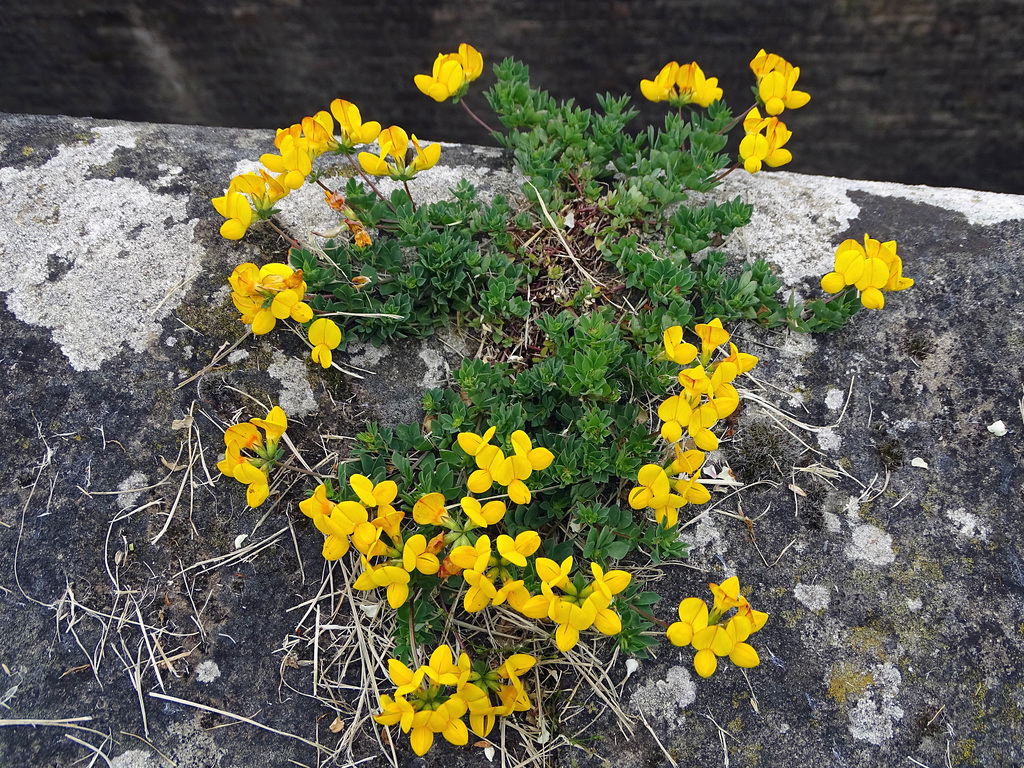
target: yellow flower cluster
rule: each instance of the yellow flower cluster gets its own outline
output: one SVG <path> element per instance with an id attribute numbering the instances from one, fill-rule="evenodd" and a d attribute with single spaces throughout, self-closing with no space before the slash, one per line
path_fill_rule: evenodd
<path id="1" fill-rule="evenodd" d="M 496 427 L 490 427 L 483 436 L 467 432 L 459 433 L 457 440 L 463 451 L 474 457 L 478 469 L 470 475 L 466 486 L 472 492 L 478 494 L 487 492 L 495 482 L 507 488 L 510 499 L 517 504 L 530 504 L 531 493 L 525 482 L 533 472 L 545 469 L 552 463 L 554 456 L 547 448 L 534 448 L 528 435 L 520 430 L 513 432 L 510 438 L 514 453 L 507 457 L 499 446 L 489 444 L 496 431 Z"/>
<path id="2" fill-rule="evenodd" d="M 415 76 L 414 81 L 419 90 L 439 103 L 451 98 L 456 102 L 466 94 L 469 83 L 478 78 L 483 71 L 483 59 L 481 54 L 470 45 L 462 43 L 457 53 L 440 54 L 435 58 L 431 75 L 419 74 Z"/>
<path id="3" fill-rule="evenodd" d="M 378 137 L 379 155 L 364 151 L 359 153 L 358 158 L 360 164 L 366 173 L 377 176 L 387 176 L 398 181 L 409 181 L 419 172 L 433 167 L 439 160 L 441 148 L 439 144 L 432 144 L 422 148 L 415 134 L 410 137 L 405 130 L 396 125 L 381 131 Z M 414 158 L 407 163 L 410 141 L 414 150 Z"/>
<path id="4" fill-rule="evenodd" d="M 762 118 L 756 107 L 751 109 L 743 122 L 745 136 L 740 142 L 739 153 L 746 170 L 751 173 L 757 173 L 764 163 L 773 168 L 788 164 L 792 159 L 791 151 L 782 148 L 791 138 L 792 132 L 776 117 Z"/>
<path id="5" fill-rule="evenodd" d="M 326 560 L 336 560 L 348 553 L 351 544 L 360 554 L 363 571 L 353 584 L 353 588 L 364 591 L 385 587 L 389 605 L 395 610 L 408 600 L 411 574 L 417 572 L 428 575 L 436 574 L 441 567 L 437 555 L 444 544 L 442 534 L 428 541 L 422 533 L 403 538 L 400 526 L 406 515 L 392 505 L 398 494 L 397 484 L 392 480 L 375 484 L 364 475 L 353 474 L 348 482 L 358 499 L 335 502 L 328 498 L 328 488 L 323 484 L 319 485 L 312 496 L 299 504 L 300 510 L 311 519 L 325 537 L 322 553 Z M 371 520 L 368 509 L 376 508 L 376 515 Z M 381 537 L 386 535 L 390 545 Z"/>
<path id="6" fill-rule="evenodd" d="M 607 635 L 618 634 L 622 628 L 620 616 L 611 608 L 612 598 L 627 588 L 632 576 L 624 570 L 605 571 L 596 563 L 590 563 L 593 580 L 587 583 L 581 577 L 571 578 L 574 560 L 571 556 L 564 559 L 560 564 L 548 558 L 537 558 L 535 562 L 537 574 L 541 581 L 541 594 L 529 598 L 518 610 L 527 617 L 536 619 L 547 618 L 558 624 L 555 634 L 556 646 L 563 652 L 570 650 L 578 643 L 580 632 L 592 627 Z"/>
<path id="7" fill-rule="evenodd" d="M 675 448 L 676 458 L 670 465 L 667 472 L 663 467 L 653 464 L 644 465 L 638 472 L 638 485 L 629 492 L 628 502 L 633 509 L 652 508 L 654 512 L 656 521 L 665 528 L 671 528 L 678 523 L 678 509 L 688 504 L 704 504 L 710 500 L 710 492 L 699 483 L 700 469 L 705 459 L 705 454 L 699 450 L 682 451 L 676 443 Z M 676 477 L 674 487 L 670 480 L 670 475 Z"/>
<path id="8" fill-rule="evenodd" d="M 714 596 L 714 602 L 710 614 L 706 602 L 696 597 L 686 598 L 680 603 L 678 611 L 679 621 L 672 624 L 667 631 L 667 637 L 674 645 L 684 647 L 691 644 L 697 652 L 694 659 L 695 670 L 702 678 L 710 677 L 717 668 L 717 657 L 727 657 L 739 667 L 750 668 L 759 665 L 759 658 L 754 648 L 745 642 L 751 634 L 761 629 L 769 618 L 767 613 L 753 610 L 747 601 L 739 592 L 739 579 L 733 576 L 720 585 L 712 583 L 708 585 Z M 725 617 L 734 607 L 736 611 L 727 622 L 723 623 Z"/>
<path id="9" fill-rule="evenodd" d="M 731 383 L 737 376 L 752 369 L 758 360 L 755 356 L 739 352 L 734 344 L 729 343 L 730 355 L 712 364 L 711 359 L 716 349 L 730 340 L 730 335 L 723 327 L 720 319 L 716 318 L 709 323 L 696 325 L 695 330 L 702 343 L 699 362 L 679 372 L 678 377 L 682 390 L 680 394 L 671 396 L 659 405 L 658 414 L 662 421 L 661 434 L 666 441 L 674 443 L 681 439 L 685 431 L 700 450 L 706 451 L 717 450 L 719 440 L 710 430 L 718 421 L 734 412 L 739 403 L 738 392 Z M 682 342 L 682 327 L 674 326 L 664 331 L 664 344 L 667 358 L 681 365 L 688 365 L 698 359 L 698 350 L 693 344 Z"/>
<path id="10" fill-rule="evenodd" d="M 224 433 L 225 456 L 217 465 L 221 473 L 247 485 L 246 498 L 250 507 L 258 507 L 269 495 L 269 473 L 282 454 L 279 443 L 281 437 L 287 429 L 287 416 L 280 407 L 274 406 L 265 419 L 254 418 L 249 421 L 230 426 Z M 258 432 L 263 428 L 266 438 L 265 443 Z M 255 456 L 246 455 L 250 450 Z"/>
<path id="11" fill-rule="evenodd" d="M 786 109 L 797 109 L 807 104 L 811 98 L 808 93 L 794 89 L 801 70 L 776 54 L 769 54 L 762 48 L 749 64 L 757 80 L 759 101 L 765 106 L 766 115 L 776 116 Z"/>
<path id="12" fill-rule="evenodd" d="M 763 48 L 750 63 L 758 84 L 758 102 L 764 106 L 767 117 L 762 117 L 756 106 L 750 110 L 743 122 L 745 135 L 740 144 L 739 154 L 746 170 L 751 173 L 759 172 L 764 164 L 774 168 L 784 165 L 792 161 L 792 153 L 783 148 L 793 133 L 776 117 L 786 109 L 797 109 L 807 104 L 811 97 L 806 92 L 794 90 L 800 70 L 778 55 L 766 53 Z"/>
<path id="13" fill-rule="evenodd" d="M 352 155 L 357 145 L 367 144 L 375 140 L 381 131 L 380 123 L 374 121 L 363 123 L 358 108 L 350 102 L 336 98 L 330 105 L 330 111 L 321 111 L 277 132 L 274 143 L 277 153 L 264 153 L 260 159 L 263 166 L 258 173 L 240 174 L 232 179 L 225 194 L 212 200 L 213 207 L 226 219 L 220 230 L 222 236 L 228 239 L 240 239 L 254 220 L 269 219 L 276 211 L 274 205 L 291 191 L 300 188 L 310 174 L 317 158 L 328 152 Z M 360 228 L 365 243 L 369 236 Z M 359 244 L 360 231 L 353 230 Z"/>
<path id="14" fill-rule="evenodd" d="M 505 716 L 530 709 L 530 700 L 519 677 L 535 665 L 536 659 L 528 654 L 514 654 L 494 671 L 474 669 L 466 652 L 461 653 L 456 662 L 449 646 L 440 646 L 431 653 L 429 664 L 419 666 L 415 671 L 396 659 L 388 659 L 389 676 L 396 687 L 395 696 L 384 695 L 380 697 L 381 713 L 373 718 L 381 725 L 397 725 L 410 736 L 410 745 L 416 754 L 422 756 L 431 748 L 435 735 L 439 734 L 455 746 L 468 744 L 469 730 L 462 718 L 468 711 L 472 729 L 479 737 L 486 737 L 493 728 L 496 716 Z M 496 693 L 500 702 L 495 706 L 490 699 L 491 693 Z"/>
<path id="15" fill-rule="evenodd" d="M 821 286 L 826 292 L 835 294 L 852 285 L 859 291 L 862 306 L 871 309 L 881 309 L 885 306 L 883 292 L 906 290 L 914 284 L 914 279 L 902 277 L 902 262 L 896 251 L 896 241 L 881 243 L 865 234 L 863 246 L 851 238 L 840 244 L 836 252 L 834 271 L 822 277 Z"/>
<path id="16" fill-rule="evenodd" d="M 507 535 L 498 535 L 493 551 L 489 536 L 481 535 L 474 545 L 465 545 L 454 548 L 446 562 L 446 570 L 452 566 L 462 570 L 462 575 L 469 587 L 464 596 L 464 609 L 470 613 L 478 612 L 489 605 L 500 605 L 507 600 L 512 607 L 519 611 L 531 596 L 522 579 L 516 579 L 509 567 L 526 568 L 528 557 L 534 555 L 541 543 L 540 535 L 536 531 L 526 530 L 514 538 Z M 499 589 L 495 583 L 499 579 L 502 585 Z"/>
<path id="17" fill-rule="evenodd" d="M 673 61 L 665 65 L 654 80 L 642 80 L 640 85 L 643 96 L 653 102 L 668 101 L 671 106 L 678 107 L 693 103 L 705 108 L 722 98 L 723 92 L 718 85 L 718 78 L 706 78 L 702 70 L 696 62 L 682 65 Z"/>
<path id="18" fill-rule="evenodd" d="M 304 302 L 306 287 L 301 270 L 294 270 L 286 264 L 272 263 L 259 267 L 251 263 L 244 263 L 235 269 L 229 279 L 232 290 L 232 300 L 241 315 L 241 322 L 251 326 L 254 335 L 262 335 L 272 331 L 278 320 L 290 318 L 300 323 L 306 323 L 313 319 L 312 309 Z"/>

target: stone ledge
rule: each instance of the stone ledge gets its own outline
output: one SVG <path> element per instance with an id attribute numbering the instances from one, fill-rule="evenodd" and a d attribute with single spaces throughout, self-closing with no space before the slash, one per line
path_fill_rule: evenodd
<path id="1" fill-rule="evenodd" d="M 92 674 L 68 624 L 90 651 L 99 641 L 97 620 L 69 612 L 69 596 L 101 615 L 126 607 L 112 591 L 108 570 L 134 590 L 146 619 L 195 634 L 190 601 L 208 600 L 201 634 L 180 641 L 188 654 L 162 681 L 167 694 L 245 715 L 311 740 L 337 742 L 316 720 L 327 712 L 311 698 L 277 698 L 281 680 L 308 693 L 308 667 L 282 667 L 280 652 L 297 619 L 280 609 L 317 595 L 320 547 L 290 497 L 263 526 L 232 484 L 207 485 L 202 463 L 192 465 L 202 483 L 188 507 L 179 506 L 158 544 L 181 479 L 183 432 L 171 425 L 190 411 L 212 472 L 222 424 L 247 403 L 238 390 L 303 411 L 293 438 L 354 434 L 366 420 L 415 421 L 423 388 L 441 383 L 457 358 L 445 344 L 408 342 L 354 353 L 349 362 L 377 372 L 357 381 L 312 369 L 302 348 L 283 337 L 246 341 L 226 367 L 176 389 L 241 334 L 224 282 L 236 263 L 281 258 L 281 240 L 258 229 L 238 244 L 223 241 L 209 199 L 269 147 L 269 133 L 2 114 L 0 121 L 0 259 L 4 424 L 12 448 L 0 458 L 8 496 L 0 511 L 0 657 L 9 673 L 6 719 L 90 716 L 97 731 L 143 733 L 139 702 L 121 664 L 109 649 Z M 735 764 L 942 765 L 948 748 L 956 764 L 1020 764 L 1024 759 L 1022 674 L 1024 590 L 1020 512 L 1024 311 L 1017 278 L 1024 243 L 1024 197 L 774 173 L 737 173 L 715 193 L 754 202 L 756 219 L 725 246 L 736 260 L 764 255 L 790 290 L 810 296 L 840 240 L 865 234 L 898 241 L 906 273 L 918 283 L 834 336 L 792 337 L 743 328 L 746 343 L 761 346 L 763 397 L 820 429 L 803 436 L 821 463 L 848 473 L 827 479 L 794 469 L 776 489 L 752 489 L 743 496 L 743 511 L 757 521 L 754 538 L 735 519 L 712 513 L 683 529 L 699 573 L 676 568 L 666 580 L 666 595 L 702 594 L 703 584 L 735 574 L 773 619 L 759 635 L 762 665 L 749 674 L 759 707 L 736 669 L 700 681 L 683 655 L 667 644 L 624 683 L 622 700 L 638 711 L 681 765 L 720 766 L 717 729 L 700 714 L 709 711 L 734 737 L 728 747 Z M 245 726 L 206 730 L 220 719 L 144 695 L 150 741 L 179 765 L 312 763 L 312 747 Z M 504 154 L 482 148 L 445 146 L 441 168 L 420 178 L 416 196 L 440 195 L 464 176 L 491 194 L 517 188 Z M 69 765 L 84 754 L 58 728 L 0 728 L 0 763 Z M 627 765 L 662 764 L 665 755 L 642 726 L 628 739 L 603 720 L 594 755 L 573 751 L 577 763 Z M 229 552 L 240 534 L 270 544 L 250 561 L 181 579 L 180 568 Z M 298 235 L 324 225 L 299 194 L 288 198 L 282 219 Z M 156 765 L 156 755 L 122 737 L 108 752 L 116 765 Z M 141 634 L 122 623 L 113 634 L 138 653 Z M 475 763 L 476 752 L 435 747 L 458 765 Z M 905 456 L 887 476 L 879 448 Z M 768 417 L 750 403 L 738 430 Z M 712 459 L 740 466 L 737 442 Z M 162 690 L 150 671 L 142 679 L 142 693 Z M 999 418 L 1010 431 L 1000 438 L 984 428 Z M 627 675 L 621 658 L 608 671 L 618 683 Z"/>

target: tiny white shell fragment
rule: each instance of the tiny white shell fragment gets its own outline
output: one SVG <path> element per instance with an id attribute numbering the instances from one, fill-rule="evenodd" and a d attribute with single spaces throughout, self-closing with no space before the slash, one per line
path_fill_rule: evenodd
<path id="1" fill-rule="evenodd" d="M 923 459 L 919 457 L 914 457 L 911 462 L 911 466 L 918 467 L 927 469 L 929 466 L 927 462 Z"/>
<path id="2" fill-rule="evenodd" d="M 1004 436 L 1007 432 L 1006 426 L 1002 420 L 998 420 L 987 427 L 988 431 L 993 434 L 997 436 Z"/>
<path id="3" fill-rule="evenodd" d="M 380 603 L 374 603 L 370 604 L 364 603 L 359 606 L 362 611 L 370 618 L 374 618 L 379 610 L 380 606 Z"/>
<path id="4" fill-rule="evenodd" d="M 490 747 L 485 747 L 483 751 L 485 756 L 489 762 L 493 762 L 493 758 L 495 754 L 495 750 L 493 746 L 488 746 Z"/>
<path id="5" fill-rule="evenodd" d="M 234 549 L 237 550 L 241 548 L 244 540 L 248 538 L 248 534 L 239 534 L 234 540 Z"/>
<path id="6" fill-rule="evenodd" d="M 625 664 L 626 668 L 626 680 L 635 672 L 639 669 L 640 665 L 639 661 L 631 658 L 626 660 Z"/>
<path id="7" fill-rule="evenodd" d="M 564 220 L 566 230 L 571 230 L 575 224 L 574 213 L 571 211 L 569 211 Z"/>

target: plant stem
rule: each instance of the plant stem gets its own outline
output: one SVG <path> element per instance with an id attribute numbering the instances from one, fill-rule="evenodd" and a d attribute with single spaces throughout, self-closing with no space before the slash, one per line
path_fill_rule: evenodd
<path id="1" fill-rule="evenodd" d="M 497 132 L 476 115 L 476 114 L 467 104 L 463 98 L 459 102 L 471 117 L 474 120 L 486 130 L 492 134 Z"/>
<path id="2" fill-rule="evenodd" d="M 741 166 L 738 160 L 734 165 L 725 171 L 715 178 L 711 179 L 710 183 L 715 184 L 719 182 L 735 170 Z"/>
<path id="3" fill-rule="evenodd" d="M 389 199 L 384 196 L 358 163 L 353 159 L 351 155 L 345 155 L 346 157 L 363 179 L 377 195 L 380 199 L 386 203 L 393 213 L 397 214 L 397 212 Z"/>
<path id="4" fill-rule="evenodd" d="M 293 247 L 297 248 L 300 247 L 300 243 L 287 234 L 270 219 L 266 219 L 272 228 Z"/>
<path id="5" fill-rule="evenodd" d="M 657 624 L 667 630 L 669 628 L 669 624 L 657 618 L 641 609 L 631 605 L 630 607 L 637 613 L 648 620 Z"/>
<path id="6" fill-rule="evenodd" d="M 407 181 L 403 180 L 403 185 L 411 203 L 413 212 L 416 213 L 416 205 L 412 197 L 408 186 Z"/>
<path id="7" fill-rule="evenodd" d="M 419 666 L 418 650 L 416 644 L 414 629 L 414 601 L 411 592 L 408 599 L 409 616 L 410 650 L 411 659 L 415 668 Z"/>
<path id="8" fill-rule="evenodd" d="M 749 107 L 718 132 L 718 136 L 730 131 L 735 125 L 743 120 L 751 110 L 755 108 L 758 105 L 755 103 Z"/>

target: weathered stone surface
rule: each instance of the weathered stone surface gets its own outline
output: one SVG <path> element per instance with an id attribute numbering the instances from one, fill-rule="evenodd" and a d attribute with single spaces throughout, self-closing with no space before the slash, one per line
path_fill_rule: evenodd
<path id="1" fill-rule="evenodd" d="M 246 725 L 211 713 L 147 695 L 161 693 L 234 713 L 333 749 L 341 737 L 327 730 L 336 713 L 310 697 L 312 648 L 294 633 L 302 614 L 285 610 L 316 597 L 321 583 L 320 538 L 295 507 L 304 485 L 283 489 L 279 505 L 247 510 L 241 487 L 216 476 L 221 426 L 259 411 L 244 394 L 303 413 L 288 433 L 311 456 L 320 434 L 352 437 L 368 419 L 416 421 L 418 392 L 443 380 L 457 353 L 436 341 L 357 351 L 344 362 L 376 371 L 361 381 L 310 367 L 306 351 L 285 333 L 244 341 L 218 368 L 190 381 L 240 330 L 224 281 L 237 262 L 281 258 L 281 239 L 257 229 L 238 245 L 221 240 L 209 198 L 268 146 L 269 133 L 7 115 L 0 117 L 0 273 L 5 451 L 0 457 L 4 499 L 0 507 L 0 722 L 91 716 L 94 733 L 55 726 L 0 726 L 0 765 L 68 765 L 92 754 L 65 733 L 100 747 L 118 767 L 164 764 L 154 746 L 179 766 L 315 764 L 313 746 Z M 812 296 L 837 244 L 846 237 L 896 239 L 913 286 L 835 336 L 809 338 L 742 328 L 740 346 L 761 356 L 750 391 L 811 426 L 765 447 L 772 411 L 750 398 L 712 465 L 776 483 L 715 496 L 712 509 L 685 524 L 692 568 L 667 566 L 657 615 L 671 621 L 678 598 L 706 594 L 706 583 L 737 574 L 751 603 L 772 616 L 753 640 L 763 663 L 744 676 L 726 661 L 709 681 L 692 672 L 692 652 L 664 644 L 629 677 L 622 657 L 607 667 L 633 720 L 630 738 L 598 711 L 568 722 L 564 734 L 582 745 L 553 751 L 554 764 L 623 765 L 722 765 L 721 725 L 730 765 L 945 765 L 1020 765 L 1024 759 L 1024 537 L 1021 533 L 1024 312 L 1017 275 L 1024 242 L 1024 198 L 965 191 L 903 187 L 781 173 L 731 174 L 717 194 L 750 198 L 757 218 L 726 245 L 736 259 L 766 255 L 791 291 Z M 486 192 L 515 189 L 504 156 L 489 150 L 447 146 L 440 169 L 415 194 L 438 194 L 466 174 Z M 245 560 L 194 567 L 233 550 L 241 534 L 268 546 Z M 297 196 L 283 218 L 296 235 L 321 225 Z M 437 745 L 429 760 L 478 766 L 480 751 Z M 377 754 L 372 728 L 366 727 L 353 758 Z M 160 648 L 146 646 L 138 621 L 160 630 Z M 140 670 L 146 724 L 127 668 Z M 424 765 L 398 736 L 398 761 Z M 150 654 L 174 658 L 153 675 Z M 344 626 L 350 614 L 343 605 L 330 619 Z M 192 412 L 192 429 L 173 424 Z M 986 429 L 1001 419 L 1005 435 Z"/>

